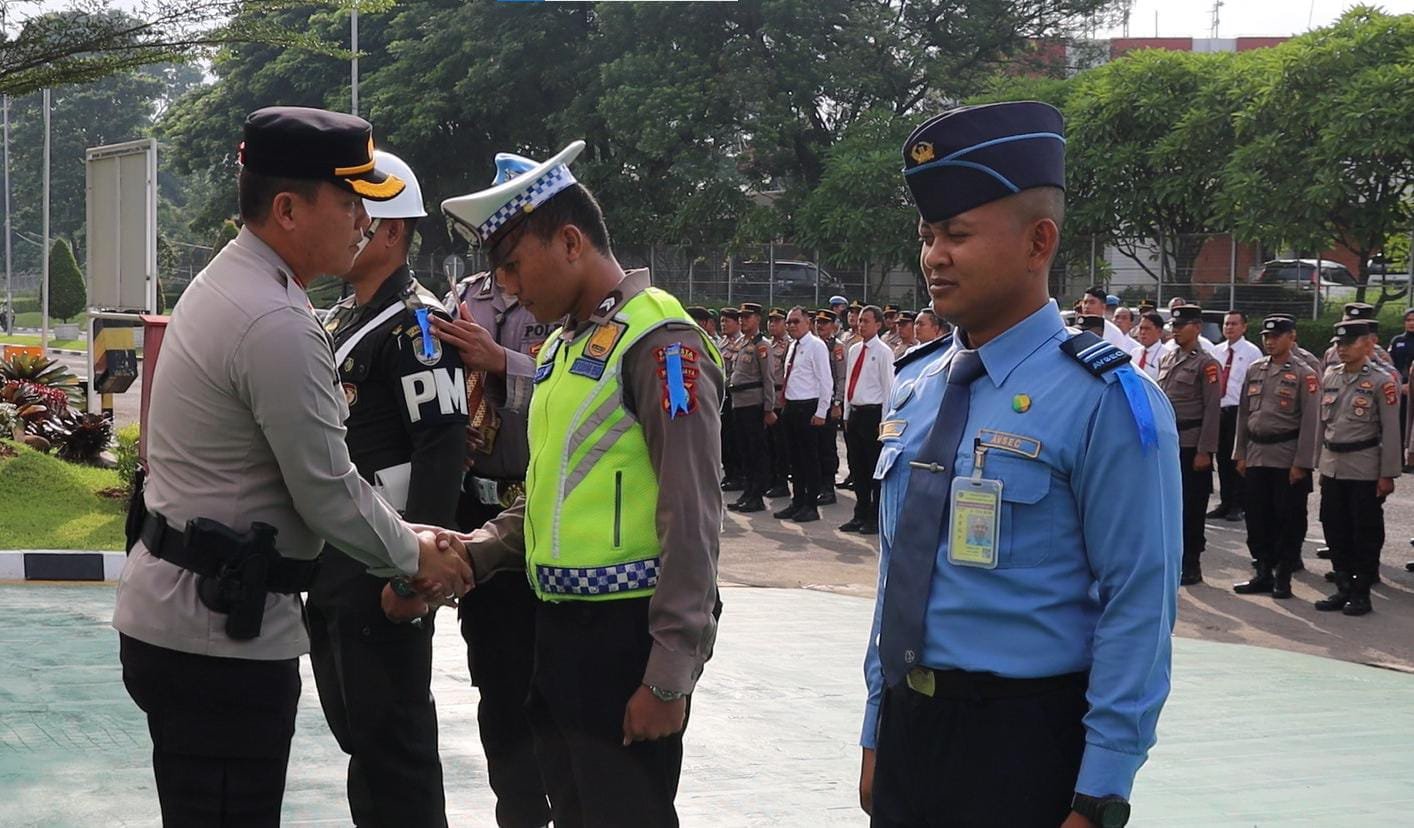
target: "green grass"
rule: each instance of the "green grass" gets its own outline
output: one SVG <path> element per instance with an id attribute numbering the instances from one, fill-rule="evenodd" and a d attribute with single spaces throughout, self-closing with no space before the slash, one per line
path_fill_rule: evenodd
<path id="1" fill-rule="evenodd" d="M 43 316 L 41 312 L 36 311 L 32 312 L 17 313 L 15 316 L 15 323 L 17 327 L 30 327 L 37 328 L 42 326 Z"/>
<path id="2" fill-rule="evenodd" d="M 117 472 L 67 462 L 8 440 L 0 440 L 0 446 L 15 448 L 17 456 L 0 458 L 0 549 L 63 549 L 122 550 L 124 546 L 124 522 L 126 505 L 123 500 L 100 497 L 97 491 L 120 486 Z"/>
<path id="3" fill-rule="evenodd" d="M 0 336 L 0 345 L 6 344 L 15 345 L 37 346 L 41 344 L 41 337 L 30 335 L 10 335 L 8 336 Z M 51 338 L 49 342 L 49 348 L 76 350 L 87 350 L 87 340 L 83 339 L 71 340 L 58 340 Z"/>

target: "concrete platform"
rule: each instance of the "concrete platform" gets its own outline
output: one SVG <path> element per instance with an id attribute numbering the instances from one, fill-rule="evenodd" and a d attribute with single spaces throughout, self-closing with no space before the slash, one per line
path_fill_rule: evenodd
<path id="1" fill-rule="evenodd" d="M 1176 642 L 1175 689 L 1160 724 L 1160 742 L 1139 779 L 1134 796 L 1136 826 L 1409 826 L 1414 788 L 1414 676 L 1346 662 L 1243 645 L 1180 639 Z M 700 685 L 689 730 L 679 809 L 686 826 L 863 826 L 868 822 L 855 803 L 859 753 L 856 743 L 863 693 L 860 664 L 871 608 L 867 599 L 805 590 L 728 588 L 717 654 Z M 66 586 L 26 584 L 0 586 L 0 826 L 149 826 L 158 824 L 145 721 L 123 690 L 111 626 L 112 585 Z M 476 692 L 467 682 L 463 648 L 454 623 L 439 627 L 433 689 L 438 701 L 451 826 L 492 826 L 492 802 L 476 732 Z M 285 825 L 348 825 L 343 789 L 345 760 L 325 727 L 306 662 L 305 683 L 285 802 Z"/>

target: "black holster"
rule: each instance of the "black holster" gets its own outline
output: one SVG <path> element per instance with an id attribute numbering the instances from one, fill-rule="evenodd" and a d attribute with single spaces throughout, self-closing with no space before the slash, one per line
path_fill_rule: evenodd
<path id="1" fill-rule="evenodd" d="M 215 575 L 202 575 L 197 580 L 198 593 L 202 601 L 210 610 L 227 615 L 226 632 L 232 640 L 250 640 L 260 635 L 271 567 L 278 556 L 274 543 L 277 530 L 269 524 L 255 522 L 245 533 L 238 533 L 223 524 L 204 518 L 197 518 L 188 522 L 184 536 L 184 545 L 189 549 L 207 549 L 215 552 L 220 562 Z"/>
<path id="2" fill-rule="evenodd" d="M 125 553 L 130 554 L 133 547 L 140 538 L 143 526 L 147 516 L 147 511 L 143 491 L 145 480 L 145 471 L 140 464 L 135 473 L 132 491 L 130 495 L 126 516 L 124 529 L 125 535 Z"/>

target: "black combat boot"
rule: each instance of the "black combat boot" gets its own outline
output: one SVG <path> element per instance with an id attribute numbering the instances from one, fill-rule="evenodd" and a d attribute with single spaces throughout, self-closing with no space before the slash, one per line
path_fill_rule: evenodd
<path id="1" fill-rule="evenodd" d="M 1258 565 L 1255 576 L 1249 580 L 1235 584 L 1233 589 L 1236 594 L 1245 595 L 1268 593 L 1273 592 L 1274 582 L 1272 567 L 1264 565 Z"/>
<path id="2" fill-rule="evenodd" d="M 1361 616 L 1369 613 L 1373 610 L 1370 598 L 1370 581 L 1367 576 L 1352 575 L 1348 601 L 1342 609 L 1343 614 L 1349 616 Z"/>
<path id="3" fill-rule="evenodd" d="M 1291 585 L 1292 567 L 1287 564 L 1279 564 L 1275 570 L 1271 595 L 1275 599 L 1289 599 L 1293 595 Z"/>
<path id="4" fill-rule="evenodd" d="M 1335 573 L 1336 592 L 1327 597 L 1314 602 L 1315 609 L 1324 612 L 1342 611 L 1350 598 L 1350 577 L 1345 573 Z"/>

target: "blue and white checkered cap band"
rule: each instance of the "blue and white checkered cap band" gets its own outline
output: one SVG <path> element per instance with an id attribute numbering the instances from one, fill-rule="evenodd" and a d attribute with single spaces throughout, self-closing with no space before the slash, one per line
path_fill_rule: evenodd
<path id="1" fill-rule="evenodd" d="M 648 589 L 656 586 L 660 565 L 660 558 L 656 558 L 605 567 L 585 568 L 568 568 L 537 565 L 537 577 L 541 591 L 551 594 L 576 595 L 600 595 Z"/>
<path id="2" fill-rule="evenodd" d="M 576 182 L 567 165 L 560 164 L 554 167 L 530 183 L 505 204 L 495 211 L 477 230 L 483 243 L 505 224 L 528 207 L 533 209 Z"/>

